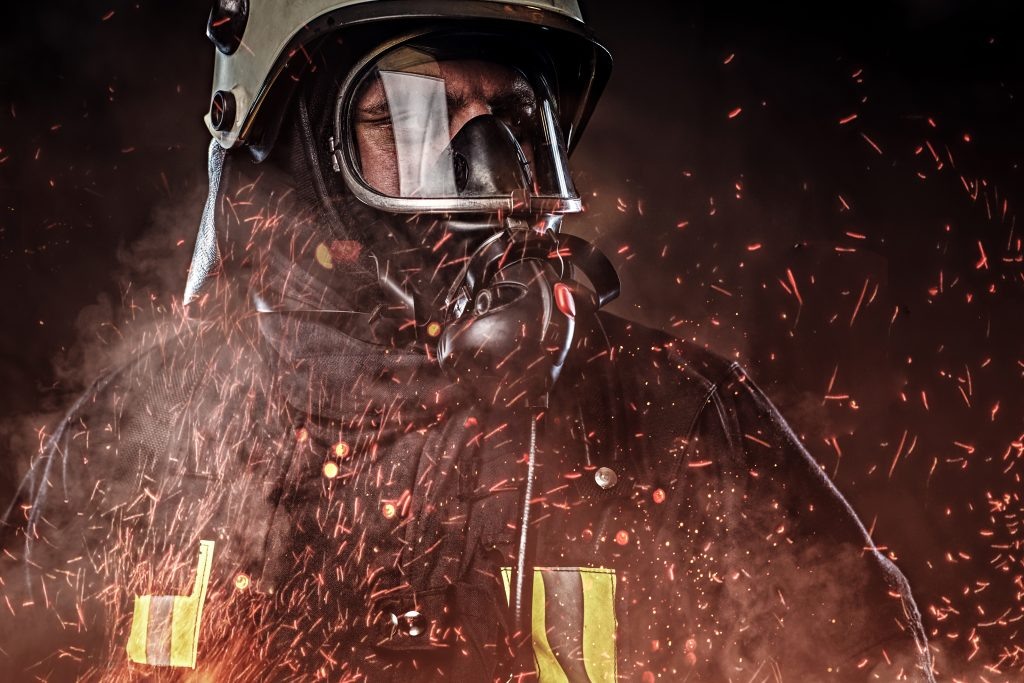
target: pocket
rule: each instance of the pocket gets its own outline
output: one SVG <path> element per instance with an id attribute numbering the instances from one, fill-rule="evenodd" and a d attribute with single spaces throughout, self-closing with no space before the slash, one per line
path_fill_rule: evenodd
<path id="1" fill-rule="evenodd" d="M 616 574 L 614 569 L 579 567 L 535 567 L 533 584 L 531 636 L 539 683 L 561 683 L 583 681 L 594 683 L 615 683 L 617 676 L 616 624 L 615 613 Z M 511 600 L 512 567 L 502 567 L 501 572 L 507 600 Z"/>
<path id="2" fill-rule="evenodd" d="M 200 541 L 195 582 L 191 593 L 187 596 L 151 595 L 136 596 L 131 628 L 126 649 L 131 662 L 156 666 L 195 668 L 203 608 L 211 574 L 214 541 Z"/>

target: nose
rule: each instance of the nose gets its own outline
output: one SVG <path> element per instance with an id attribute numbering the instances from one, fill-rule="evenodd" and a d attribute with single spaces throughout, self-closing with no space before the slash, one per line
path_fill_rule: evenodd
<path id="1" fill-rule="evenodd" d="M 485 99 L 481 98 L 474 98 L 469 100 L 455 112 L 450 112 L 450 138 L 454 138 L 461 130 L 464 125 L 469 121 L 481 115 L 491 114 L 491 110 L 489 105 Z"/>
<path id="2" fill-rule="evenodd" d="M 448 173 L 454 182 L 455 187 L 461 196 L 501 196 L 530 187 L 529 167 L 521 148 L 509 128 L 494 115 L 484 114 L 474 118 L 465 124 L 439 158 L 438 174 Z"/>

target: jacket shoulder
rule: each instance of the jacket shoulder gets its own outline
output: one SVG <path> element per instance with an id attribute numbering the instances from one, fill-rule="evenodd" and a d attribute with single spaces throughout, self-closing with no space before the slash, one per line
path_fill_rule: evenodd
<path id="1" fill-rule="evenodd" d="M 649 364 L 652 357 L 664 359 L 665 368 L 681 372 L 687 380 L 706 387 L 709 392 L 733 380 L 744 373 L 739 364 L 720 355 L 714 351 L 666 332 L 618 316 L 601 313 L 599 317 L 600 324 L 613 348 L 620 358 L 633 358 Z"/>
<path id="2" fill-rule="evenodd" d="M 31 509 L 27 521 L 30 530 L 45 517 L 48 526 L 60 526 L 58 519 L 78 516 L 81 501 L 95 499 L 101 489 L 122 481 L 136 481 L 139 473 L 149 469 L 164 454 L 177 416 L 188 403 L 203 371 L 202 363 L 196 363 L 196 335 L 192 325 L 179 329 L 154 330 L 146 342 L 127 348 L 76 397 L 59 420 L 52 424 L 49 434 L 38 452 L 28 464 L 28 469 L 1 523 L 14 524 L 11 512 L 18 505 Z"/>
<path id="3" fill-rule="evenodd" d="M 597 320 L 596 331 L 586 331 L 600 336 L 600 344 L 592 341 L 587 354 L 581 354 L 575 398 L 582 403 L 585 412 L 599 417 L 617 437 L 615 452 L 625 454 L 647 478 L 667 483 L 675 478 L 684 462 L 695 457 L 696 449 L 725 431 L 724 414 L 719 410 L 721 389 L 738 373 L 738 365 L 707 349 L 644 325 L 611 315 L 601 314 Z"/>

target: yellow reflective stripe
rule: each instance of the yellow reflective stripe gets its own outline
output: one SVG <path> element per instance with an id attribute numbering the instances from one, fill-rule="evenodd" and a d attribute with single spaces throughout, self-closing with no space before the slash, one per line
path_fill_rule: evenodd
<path id="1" fill-rule="evenodd" d="M 143 664 L 147 663 L 146 648 L 151 596 L 137 596 L 134 601 L 134 609 L 130 633 L 127 644 L 127 653 L 130 661 Z"/>
<path id="2" fill-rule="evenodd" d="M 538 670 L 538 677 L 539 683 L 568 683 L 568 677 L 558 662 L 547 639 L 546 618 L 546 592 L 541 569 L 534 569 L 534 578 L 532 602 L 532 637 L 533 649 Z"/>
<path id="3" fill-rule="evenodd" d="M 511 574 L 512 570 L 511 567 L 501 567 L 501 575 L 505 591 L 506 600 L 509 605 L 511 604 Z"/>
<path id="4" fill-rule="evenodd" d="M 560 570 L 575 569 L 579 572 L 584 593 L 584 631 L 583 636 L 585 665 L 593 683 L 614 683 L 616 674 L 614 600 L 615 570 L 599 568 L 555 568 Z M 567 674 L 557 661 L 547 637 L 546 614 L 547 597 L 542 573 L 552 568 L 539 567 L 534 569 L 534 584 L 532 600 L 532 621 L 531 628 L 532 644 L 538 671 L 538 683 L 569 683 Z M 507 600 L 511 602 L 511 567 L 501 567 L 501 575 Z"/>
<path id="5" fill-rule="evenodd" d="M 139 663 L 150 663 L 146 654 L 148 639 L 155 638 L 153 646 L 167 654 L 158 658 L 152 664 L 178 667 L 195 668 L 203 609 L 208 589 L 212 567 L 212 558 L 215 545 L 213 541 L 200 541 L 199 554 L 194 584 L 190 595 L 173 597 L 171 601 L 170 628 L 169 633 L 160 629 L 151 631 L 150 614 L 153 596 L 140 596 L 135 598 L 135 609 L 127 647 L 129 660 Z M 170 596 L 156 596 L 164 606 Z"/>
<path id="6" fill-rule="evenodd" d="M 583 641 L 585 667 L 592 683 L 614 683 L 617 677 L 615 601 L 616 578 L 614 570 L 602 569 L 583 569 L 580 573 L 583 586 L 584 608 Z"/>
<path id="7" fill-rule="evenodd" d="M 186 597 L 175 597 L 174 601 L 171 632 L 170 666 L 195 668 L 201 619 L 212 566 L 213 541 L 200 541 L 199 555 L 196 573 L 196 578 L 191 595 Z"/>
<path id="8" fill-rule="evenodd" d="M 173 666 L 194 668 L 196 652 L 198 643 L 198 607 L 196 599 L 190 596 L 176 596 L 174 600 L 170 636 L 170 652 L 168 665 Z"/>

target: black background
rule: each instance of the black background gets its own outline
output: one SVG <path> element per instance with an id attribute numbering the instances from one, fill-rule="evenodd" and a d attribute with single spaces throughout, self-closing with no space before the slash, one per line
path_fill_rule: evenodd
<path id="1" fill-rule="evenodd" d="M 588 212 L 568 227 L 595 240 L 618 263 L 626 291 L 617 311 L 740 359 L 767 391 L 913 584 L 943 674 L 971 680 L 1019 680 L 1024 557 L 1020 476 L 1024 431 L 1024 272 L 1017 207 L 1024 189 L 1024 44 L 1019 38 L 1022 16 L 1012 2 L 926 1 L 841 3 L 605 2 L 591 3 L 592 25 L 616 56 L 616 73 L 576 156 L 577 183 L 588 195 Z M 204 37 L 207 1 L 18 4 L 0 28 L 0 411 L 3 417 L 0 492 L 6 496 L 56 410 L 93 374 L 132 316 L 179 298 L 205 191 L 205 126 L 213 50 Z"/>

